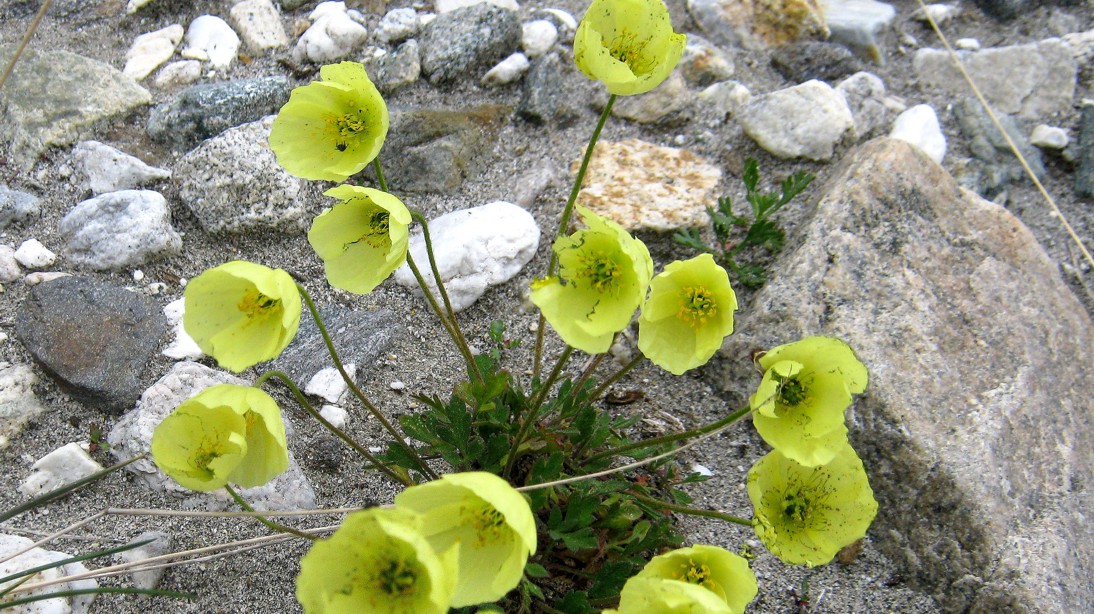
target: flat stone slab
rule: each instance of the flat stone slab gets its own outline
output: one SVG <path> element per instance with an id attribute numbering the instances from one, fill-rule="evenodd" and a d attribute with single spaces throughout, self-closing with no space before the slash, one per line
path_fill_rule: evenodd
<path id="1" fill-rule="evenodd" d="M 55 50 L 44 51 L 28 48 L 24 52 L 0 95 L 2 100 L 0 122 L 8 136 L 14 161 L 22 171 L 29 170 L 40 155 L 50 147 L 67 145 L 87 136 L 98 122 L 122 115 L 151 101 L 150 93 L 120 71 L 106 64 L 67 51 Z M 0 65 L 6 66 L 15 48 L 12 44 L 0 45 Z"/>
<path id="2" fill-rule="evenodd" d="M 1090 366 L 1094 324 L 1028 229 L 1008 211 L 958 187 L 952 176 L 912 146 L 894 139 L 878 139 L 853 152 L 831 173 L 830 189 L 801 233 L 801 246 L 777 261 L 770 281 L 739 316 L 740 327 L 723 348 L 728 386 L 749 395 L 759 379 L 749 376 L 751 351 L 819 334 L 836 336 L 848 342 L 870 371 L 870 386 L 848 413 L 852 442 L 863 459 L 880 506 L 878 518 L 867 535 L 901 566 L 909 582 L 931 591 L 945 612 L 1082 612 L 1094 602 L 1094 548 L 1088 516 L 1094 505 L 1094 404 L 1088 391 L 1094 389 L 1094 370 Z"/>

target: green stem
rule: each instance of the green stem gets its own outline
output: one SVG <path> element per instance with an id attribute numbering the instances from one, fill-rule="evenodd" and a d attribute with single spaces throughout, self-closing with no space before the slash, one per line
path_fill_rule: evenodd
<path id="1" fill-rule="evenodd" d="M 646 503 L 652 506 L 669 510 L 675 512 L 696 516 L 714 518 L 741 525 L 751 527 L 752 523 L 750 520 L 716 511 L 710 510 L 699 509 L 667 502 L 659 499 L 640 494 L 632 490 L 627 493 L 638 500 Z"/>
<path id="2" fill-rule="evenodd" d="M 528 404 L 529 411 L 514 440 L 503 472 L 502 477 L 510 476 L 512 470 L 518 455 L 518 451 L 538 417 L 541 404 L 560 374 L 566 362 L 575 349 L 568 345 L 560 356 L 547 380 L 543 383 L 541 388 L 537 391 Z"/>
<path id="3" fill-rule="evenodd" d="M 568 199 L 561 215 L 559 224 L 555 239 L 565 234 L 579 193 L 597 142 L 604 126 L 611 113 L 617 95 L 611 94 L 588 143 Z M 540 371 L 544 341 L 545 319 L 541 310 L 534 351 L 533 378 L 537 377 Z M 558 257 L 552 248 L 547 274 L 547 278 L 554 275 L 558 264 Z"/>
<path id="4" fill-rule="evenodd" d="M 604 353 L 601 353 L 596 355 L 595 355 L 593 359 L 576 382 L 575 383 L 574 390 L 581 391 L 585 383 L 608 354 Z"/>
<path id="5" fill-rule="evenodd" d="M 418 469 L 425 475 L 431 479 L 436 479 L 438 475 L 424 463 L 414 449 L 405 442 L 402 436 L 371 401 L 364 394 L 358 387 L 346 371 L 330 336 L 320 317 L 317 309 L 311 296 L 299 282 L 297 286 L 320 332 L 332 361 L 349 389 L 354 395 L 392 437 L 395 443 L 404 449 L 419 465 Z"/>
<path id="6" fill-rule="evenodd" d="M 661 445 L 704 435 L 722 428 L 748 414 L 751 410 L 751 406 L 745 406 L 722 419 L 702 427 L 686 431 L 631 443 L 604 450 L 587 458 L 584 462 L 591 462 L 613 456 L 620 455 L 632 450 Z"/>
<path id="7" fill-rule="evenodd" d="M 373 167 L 376 174 L 380 191 L 388 192 L 388 188 L 384 176 L 379 156 L 373 159 Z"/>
<path id="8" fill-rule="evenodd" d="M 469 372 L 475 375 L 479 381 L 483 381 L 482 374 L 458 323 L 456 314 L 444 285 L 437 265 L 427 222 L 423 215 L 415 211 L 411 211 L 412 217 L 422 225 L 423 237 L 432 274 L 438 290 L 443 302 L 451 330 L 449 332 L 468 364 Z M 414 274 L 424 293 L 430 293 L 430 289 L 424 284 L 419 272 Z M 437 308 L 433 298 L 431 302 L 438 313 L 438 318 L 443 317 Z M 412 261 L 409 253 L 408 253 L 408 264 Z M 412 270 L 417 267 L 411 264 Z"/>
<path id="9" fill-rule="evenodd" d="M 631 370 L 644 360 L 645 356 L 639 352 L 636 356 L 597 388 L 593 392 L 589 398 L 590 403 L 599 398 L 608 388 L 619 380 Z"/>
<path id="10" fill-rule="evenodd" d="M 313 541 L 319 538 L 300 531 L 282 524 L 271 521 L 256 513 L 255 518 L 270 529 L 278 532 L 287 533 Z M 225 484 L 224 488 L 245 511 L 254 513 L 255 511 L 231 486 Z"/>
<path id="11" fill-rule="evenodd" d="M 354 440 L 342 430 L 336 427 L 323 417 L 309 402 L 292 380 L 285 373 L 278 371 L 268 371 L 258 378 L 254 386 L 258 387 L 272 377 L 276 377 L 290 389 L 299 404 L 324 427 L 352 448 L 372 464 L 375 468 L 388 477 L 406 486 L 412 486 L 413 482 L 392 470 L 379 460 L 366 448 Z"/>

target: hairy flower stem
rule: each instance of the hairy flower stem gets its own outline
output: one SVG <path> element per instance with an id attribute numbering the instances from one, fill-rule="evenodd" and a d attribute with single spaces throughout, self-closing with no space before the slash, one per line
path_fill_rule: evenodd
<path id="1" fill-rule="evenodd" d="M 630 361 L 593 391 L 589 398 L 590 403 L 599 398 L 608 388 L 619 380 L 631 370 L 644 360 L 645 356 L 640 353 Z"/>
<path id="2" fill-rule="evenodd" d="M 556 240 L 565 234 L 590 161 L 601 132 L 610 114 L 617 96 L 613 93 L 609 98 L 607 103 L 590 138 L 583 158 L 566 204 L 561 215 L 558 229 L 555 236 Z M 544 331 L 546 327 L 546 320 L 541 310 L 539 317 L 534 353 L 533 378 L 538 377 L 540 371 L 544 341 Z M 552 248 L 547 273 L 547 277 L 555 275 L 558 264 L 558 257 Z"/>
<path id="3" fill-rule="evenodd" d="M 719 519 L 732 523 L 750 527 L 753 525 L 750 520 L 716 511 L 689 507 L 672 503 L 659 499 L 640 494 L 632 490 L 626 493 L 637 500 L 648 504 L 655 507 L 689 515 Z"/>
<path id="4" fill-rule="evenodd" d="M 346 371 L 330 336 L 319 315 L 318 311 L 312 298 L 305 288 L 298 283 L 297 287 L 315 321 L 334 364 L 349 389 L 369 412 L 379 421 L 382 426 L 393 438 L 395 444 L 400 446 L 417 462 L 419 471 L 431 479 L 437 479 L 437 474 L 429 468 L 412 447 L 405 442 L 402 436 L 386 418 L 382 413 L 364 394 L 358 387 Z"/>
<path id="5" fill-rule="evenodd" d="M 751 406 L 745 406 L 722 419 L 699 428 L 627 444 L 604 450 L 587 458 L 584 462 L 591 462 L 613 456 L 620 455 L 633 450 L 666 444 L 701 436 L 721 429 L 747 415 L 751 410 Z"/>
<path id="6" fill-rule="evenodd" d="M 293 381 L 283 372 L 273 370 L 265 373 L 256 380 L 254 386 L 259 387 L 267 380 L 273 377 L 277 378 L 290 389 L 299 404 L 325 428 L 339 438 L 367 460 L 378 470 L 389 478 L 406 486 L 414 485 L 412 481 L 392 470 L 380 461 L 364 447 L 358 443 L 342 430 L 336 427 L 323 417 L 309 402 Z"/>
<path id="7" fill-rule="evenodd" d="M 445 308 L 445 314 L 442 314 L 437 306 L 430 289 L 423 281 L 422 277 L 413 262 L 410 253 L 407 254 L 407 261 L 424 293 L 429 297 L 429 301 L 437 315 L 442 321 L 447 320 L 446 328 L 467 363 L 469 371 L 481 382 L 483 377 L 475 360 L 466 339 L 459 326 L 455 311 L 442 281 L 436 261 L 427 221 L 418 211 L 411 211 L 411 215 L 422 225 L 424 241 L 432 274 Z"/>
<path id="8" fill-rule="evenodd" d="M 540 406 L 553 385 L 558 378 L 566 362 L 574 350 L 568 345 L 559 358 L 553 370 L 526 407 L 529 409 L 528 415 L 523 416 L 524 420 L 514 440 L 503 472 L 501 477 L 510 477 L 512 469 L 519 454 L 519 449 L 534 424 L 539 413 Z"/>
<path id="9" fill-rule="evenodd" d="M 318 537 L 304 533 L 296 529 L 269 520 L 262 516 L 257 514 L 253 517 L 272 530 L 283 533 L 287 533 L 313 541 L 319 539 Z M 236 491 L 226 484 L 224 488 L 245 511 L 252 512 L 256 512 Z"/>

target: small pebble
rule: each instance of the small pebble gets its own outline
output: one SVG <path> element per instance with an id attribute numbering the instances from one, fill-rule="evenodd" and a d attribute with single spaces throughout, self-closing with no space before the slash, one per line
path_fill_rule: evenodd
<path id="1" fill-rule="evenodd" d="M 981 46 L 978 40 L 974 38 L 963 38 L 955 40 L 955 46 L 957 49 L 974 51 L 979 50 Z"/>
<path id="2" fill-rule="evenodd" d="M 137 269 L 132 272 L 132 277 L 135 282 L 141 282 L 145 277 L 145 273 L 141 270 Z"/>
<path id="3" fill-rule="evenodd" d="M 44 246 L 41 242 L 36 239 L 29 239 L 21 244 L 14 254 L 15 260 L 24 267 L 30 269 L 38 269 L 50 266 L 56 261 L 56 254 Z"/>
<path id="4" fill-rule="evenodd" d="M 390 382 L 389 387 L 393 390 L 397 391 L 401 391 L 406 388 L 406 384 L 404 382 L 397 380 Z"/>
<path id="5" fill-rule="evenodd" d="M 1030 137 L 1031 144 L 1040 148 L 1061 150 L 1067 147 L 1069 143 L 1069 138 L 1067 132 L 1062 128 L 1050 126 L 1042 124 L 1035 127 Z"/>

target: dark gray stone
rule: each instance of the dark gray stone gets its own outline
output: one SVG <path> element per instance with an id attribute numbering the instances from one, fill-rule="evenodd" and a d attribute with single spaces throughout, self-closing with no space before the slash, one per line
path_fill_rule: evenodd
<path id="1" fill-rule="evenodd" d="M 826 190 L 784 256 L 772 268 L 771 279 L 738 316 L 743 325 L 722 347 L 726 387 L 747 398 L 758 382 L 749 352 L 814 335 L 832 335 L 847 341 L 870 371 L 869 387 L 847 413 L 852 443 L 862 457 L 880 509 L 867 538 L 901 566 L 901 576 L 935 596 L 943 612 L 1002 613 L 1088 612 L 1094 600 L 1094 540 L 1090 539 L 1089 510 L 1094 509 L 1094 403 L 1090 348 L 1094 346 L 1094 323 L 1030 231 L 1005 209 L 960 189 L 946 171 L 913 146 L 894 139 L 877 139 L 850 153 L 831 173 Z"/>
<path id="2" fill-rule="evenodd" d="M 439 15 L 424 28 L 418 39 L 422 50 L 421 66 L 423 71 L 431 83 L 437 84 L 461 78 L 473 78 L 476 82 L 484 72 L 519 49 L 522 32 L 521 24 L 516 13 L 485 2 Z"/>
<path id="3" fill-rule="evenodd" d="M 403 323 L 393 312 L 383 309 L 372 311 L 355 311 L 337 305 L 320 308 L 320 314 L 344 365 L 356 364 L 358 378 L 389 348 L 397 336 L 406 333 Z M 318 328 L 308 313 L 302 316 L 297 334 L 285 351 L 272 363 L 272 367 L 285 373 L 302 388 L 321 369 L 334 367 Z"/>
<path id="4" fill-rule="evenodd" d="M 1036 7 L 1045 4 L 1044 0 L 974 0 L 974 4 L 983 12 L 1001 21 L 1006 21 L 1015 18 L 1019 13 L 1031 10 Z"/>
<path id="5" fill-rule="evenodd" d="M 521 117 L 535 124 L 544 124 L 552 121 L 559 111 L 559 102 L 563 79 L 561 59 L 557 53 L 550 53 L 534 60 L 525 78 L 522 88 L 522 97 L 518 107 L 518 112 Z"/>
<path id="6" fill-rule="evenodd" d="M 967 98 L 952 108 L 962 133 L 967 138 L 971 152 L 983 164 L 969 176 L 978 180 L 961 182 L 987 198 L 991 198 L 1005 189 L 1009 183 L 1021 181 L 1025 176 L 1025 172 L 1019 161 L 1013 154 L 1004 136 L 993 123 L 981 104 L 975 98 Z M 1040 150 L 1029 143 L 1026 132 L 1014 117 L 997 112 L 996 116 L 1006 132 L 1039 179 L 1044 179 L 1045 170 Z"/>
<path id="7" fill-rule="evenodd" d="M 34 286 L 16 314 L 15 333 L 31 354 L 73 397 L 118 412 L 131 408 L 142 391 L 141 380 L 166 328 L 166 321 L 159 308 L 146 298 L 117 286 L 108 285 L 86 277 L 68 276 Z"/>
<path id="8" fill-rule="evenodd" d="M 10 189 L 6 186 L 0 184 L 0 231 L 14 223 L 21 222 L 38 213 L 40 209 L 39 199 L 35 196 L 28 193 Z"/>
<path id="9" fill-rule="evenodd" d="M 1094 103 L 1087 101 L 1082 107 L 1078 139 L 1076 145 L 1077 151 L 1075 155 L 1077 162 L 1075 182 L 1075 191 L 1081 196 L 1094 197 Z"/>
<path id="10" fill-rule="evenodd" d="M 391 110 L 391 121 L 384 154 L 385 173 L 394 188 L 416 192 L 434 192 L 451 191 L 459 187 L 467 177 L 478 173 L 476 165 L 500 128 L 511 116 L 511 108 L 499 105 L 485 105 L 463 110 Z"/>
<path id="11" fill-rule="evenodd" d="M 277 112 L 288 100 L 292 88 L 288 78 L 278 76 L 195 85 L 183 91 L 172 101 L 158 106 L 152 111 L 147 124 L 147 132 L 152 139 L 180 151 L 190 150 L 202 141 L 226 130 Z"/>
<path id="12" fill-rule="evenodd" d="M 784 46 L 775 50 L 772 56 L 772 64 L 776 70 L 786 78 L 796 84 L 815 79 L 825 81 L 834 84 L 843 78 L 863 70 L 863 63 L 846 47 L 832 43 L 810 41 Z"/>

